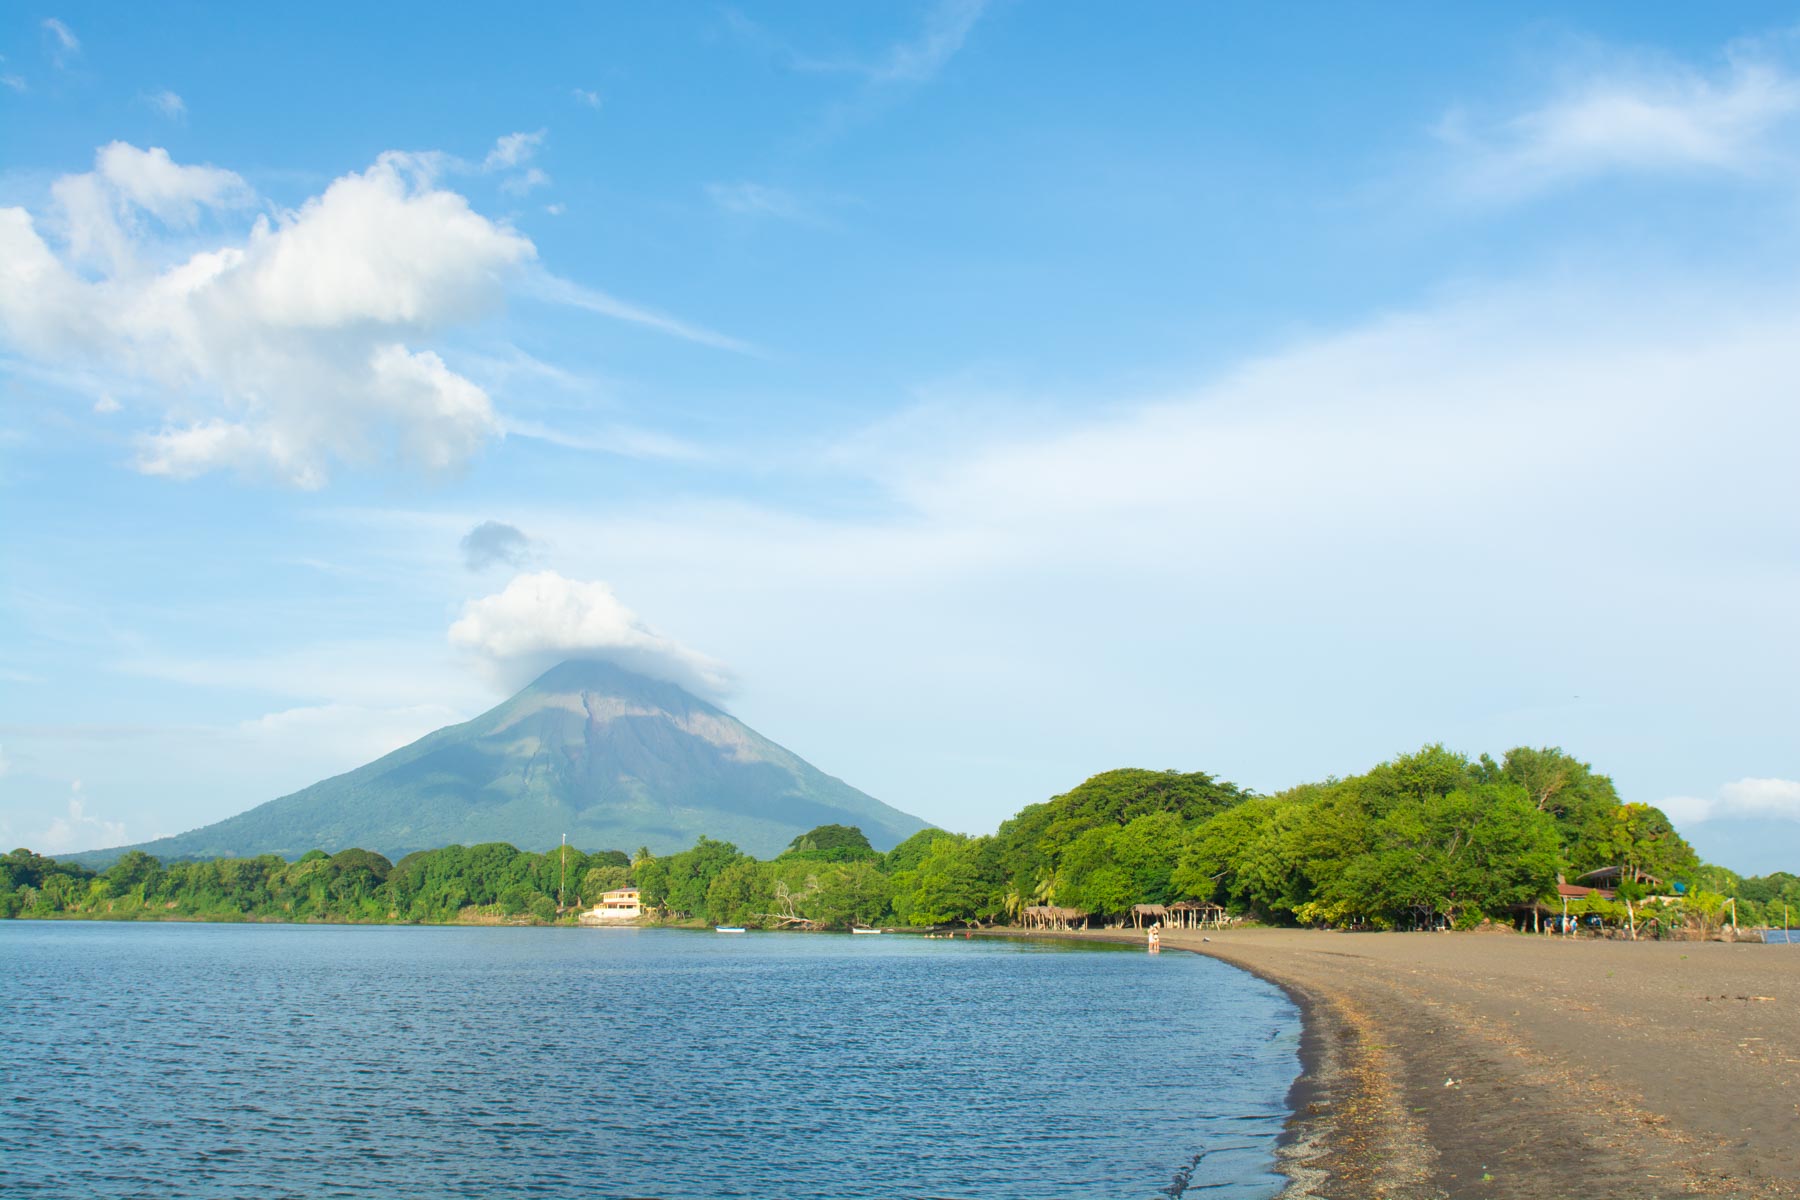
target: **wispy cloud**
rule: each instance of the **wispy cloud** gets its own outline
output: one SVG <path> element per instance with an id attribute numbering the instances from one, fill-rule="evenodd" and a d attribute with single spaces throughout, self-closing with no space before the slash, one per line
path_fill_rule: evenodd
<path id="1" fill-rule="evenodd" d="M 44 18 L 40 26 L 45 32 L 50 48 L 52 62 L 59 68 L 65 66 L 69 59 L 79 54 L 81 50 L 81 42 L 67 24 L 56 18 Z"/>
<path id="2" fill-rule="evenodd" d="M 635 459 L 687 462 L 702 461 L 712 457 L 707 450 L 683 439 L 649 430 L 620 426 L 578 432 L 554 428 L 540 422 L 508 418 L 504 422 L 506 434 L 540 441 L 567 449 L 608 454 Z"/>
<path id="3" fill-rule="evenodd" d="M 794 71 L 816 74 L 841 74 L 859 77 L 871 85 L 916 84 L 932 80 L 961 48 L 985 10 L 987 0 L 939 0 L 930 9 L 918 33 L 869 56 L 829 56 L 803 51 L 738 11 L 729 10 L 724 14 L 728 26 L 737 37 Z"/>
<path id="4" fill-rule="evenodd" d="M 530 165 L 547 138 L 547 130 L 540 129 L 534 132 L 516 132 L 499 137 L 479 168 L 485 174 L 501 173 L 507 176 L 500 182 L 500 190 L 507 195 L 521 197 L 538 188 L 550 185 L 551 177 L 539 167 Z"/>
<path id="5" fill-rule="evenodd" d="M 551 177 L 540 168 L 530 167 L 523 172 L 510 176 L 501 183 L 501 191 L 507 195 L 523 196 L 540 187 L 550 186 Z"/>
<path id="6" fill-rule="evenodd" d="M 400 638 L 377 639 L 303 644 L 246 657 L 196 657 L 151 653 L 118 659 L 109 668 L 120 673 L 194 687 L 225 689 L 315 703 L 381 708 L 415 706 L 423 695 L 466 712 L 480 691 L 431 643 L 413 643 Z M 436 547 L 468 530 L 466 515 L 439 519 L 428 530 Z"/>
<path id="7" fill-rule="evenodd" d="M 985 9 L 987 0 L 939 0 L 928 15 L 923 29 L 917 38 L 892 46 L 867 75 L 875 83 L 923 82 L 932 79 L 961 48 Z"/>
<path id="8" fill-rule="evenodd" d="M 523 291 L 547 302 L 564 305 L 633 324 L 688 341 L 735 353 L 757 354 L 757 348 L 746 342 L 618 298 L 599 290 L 541 271 L 527 275 Z"/>
<path id="9" fill-rule="evenodd" d="M 1201 663 L 1244 697 L 1238 709 L 1246 747 L 1208 743 L 1240 776 L 1265 787 L 1362 763 L 1369 746 L 1414 744 L 1452 724 L 1468 746 L 1578 737 L 1636 799 L 1666 794 L 1656 781 L 1685 751 L 1632 751 L 1692 703 L 1691 660 L 1758 662 L 1743 691 L 1715 702 L 1764 738 L 1800 659 L 1785 627 L 1800 583 L 1766 548 L 1792 544 L 1800 481 L 1785 461 L 1800 431 L 1790 383 L 1800 369 L 1800 290 L 1756 295 L 1687 276 L 1607 282 L 1536 273 L 1295 342 L 1152 399 L 1100 390 L 1079 403 L 1018 404 L 1010 420 L 970 423 L 962 405 L 854 455 L 830 509 L 782 496 L 661 496 L 642 506 L 544 505 L 515 513 L 523 526 L 553 543 L 562 574 L 631 586 L 659 616 L 740 667 L 757 688 L 817 689 L 854 672 L 900 680 L 976 670 L 1005 683 L 1018 721 L 1049 729 L 1070 718 L 1055 705 L 1140 676 L 1117 662 Z M 1309 719 L 1335 731 L 1296 762 L 1287 748 L 1249 745 L 1252 726 L 1271 719 Z M 925 794 L 930 781 L 880 764 L 878 755 L 858 766 L 883 795 Z M 936 727 L 981 726 L 992 695 L 942 698 Z M 1132 745 L 1193 746 L 1191 723 L 1168 735 L 1084 714 Z M 1646 662 L 1641 649 L 1669 630 L 1715 629 L 1707 646 L 1667 641 L 1667 661 Z M 730 611 L 697 598 L 731 580 Z M 1557 587 L 1557 579 L 1604 580 L 1596 589 Z M 1464 686 L 1473 669 L 1490 682 L 1474 693 Z M 1481 587 L 1500 562 L 1509 583 Z M 1381 704 L 1367 703 L 1369 679 L 1380 679 Z"/>
<path id="10" fill-rule="evenodd" d="M 580 88 L 573 88 L 570 93 L 572 98 L 579 103 L 591 109 L 597 110 L 601 108 L 603 103 L 603 97 L 598 91 Z"/>
<path id="11" fill-rule="evenodd" d="M 182 97 L 171 90 L 164 89 L 147 95 L 143 98 L 147 104 L 166 118 L 176 121 L 184 121 L 187 115 L 187 107 Z"/>
<path id="12" fill-rule="evenodd" d="M 732 183 L 709 183 L 704 190 L 717 209 L 735 216 L 766 218 L 805 222 L 815 219 L 812 211 L 790 192 L 780 188 L 745 181 Z"/>
<path id="13" fill-rule="evenodd" d="M 489 171 L 503 170 L 521 165 L 533 158 L 547 136 L 547 129 L 533 132 L 516 132 L 501 136 L 483 161 L 483 169 Z"/>
<path id="14" fill-rule="evenodd" d="M 1754 175 L 1778 169 L 1791 171 L 1800 160 L 1793 136 L 1800 113 L 1800 78 L 1773 61 L 1738 56 L 1711 75 L 1682 64 L 1632 63 L 1584 76 L 1541 105 L 1512 117 L 1485 123 L 1458 108 L 1441 118 L 1434 133 L 1453 152 L 1452 183 L 1460 195 L 1480 201 L 1510 201 L 1607 174 L 1711 174 Z"/>

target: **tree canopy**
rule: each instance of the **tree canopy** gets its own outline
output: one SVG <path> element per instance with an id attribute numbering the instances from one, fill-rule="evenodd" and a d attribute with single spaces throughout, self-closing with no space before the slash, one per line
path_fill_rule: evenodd
<path id="1" fill-rule="evenodd" d="M 364 850 L 169 864 L 131 851 L 101 875 L 21 849 L 0 860 L 0 915 L 383 921 L 568 920 L 607 891 L 634 884 L 652 911 L 716 923 L 838 927 L 876 923 L 931 925 L 1006 921 L 1032 905 L 1054 905 L 1117 919 L 1135 904 L 1201 900 L 1272 922 L 1382 928 L 1477 921 L 1553 895 L 1557 878 L 1615 864 L 1713 897 L 1736 896 L 1744 920 L 1800 902 L 1800 879 L 1786 872 L 1751 881 L 1702 863 L 1658 808 L 1620 800 L 1611 779 L 1558 748 L 1521 748 L 1475 760 L 1434 743 L 1363 772 L 1262 797 L 1202 772 L 1111 770 L 1017 814 L 992 835 L 972 837 L 928 827 L 880 855 L 857 827 L 828 823 L 796 838 L 778 858 L 760 862 L 728 842 L 705 838 L 675 855 L 564 848 L 534 854 L 500 842 L 411 853 L 396 863 Z"/>

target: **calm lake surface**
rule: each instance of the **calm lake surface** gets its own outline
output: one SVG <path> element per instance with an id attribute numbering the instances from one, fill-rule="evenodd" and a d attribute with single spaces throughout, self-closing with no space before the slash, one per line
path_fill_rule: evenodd
<path id="1" fill-rule="evenodd" d="M 1043 943 L 637 930 L 191 925 L 4 921 L 0 929 L 0 1194 L 9 1197 L 276 1197 L 280 1196 L 794 1198 L 908 1197 L 1127 1198 L 1182 1195 L 1183 1185 L 1189 1197 L 1271 1197 L 1282 1182 L 1270 1172 L 1287 1089 L 1298 1071 L 1298 1012 L 1275 987 L 1193 954 Z"/>

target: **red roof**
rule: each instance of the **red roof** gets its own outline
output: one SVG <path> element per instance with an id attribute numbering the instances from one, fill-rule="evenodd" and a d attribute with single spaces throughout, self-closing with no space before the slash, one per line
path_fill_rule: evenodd
<path id="1" fill-rule="evenodd" d="M 1574 899 L 1592 895 L 1597 895 L 1605 899 L 1615 899 L 1615 893 L 1609 889 L 1579 886 L 1559 882 L 1557 888 L 1559 896 L 1570 899 Z"/>

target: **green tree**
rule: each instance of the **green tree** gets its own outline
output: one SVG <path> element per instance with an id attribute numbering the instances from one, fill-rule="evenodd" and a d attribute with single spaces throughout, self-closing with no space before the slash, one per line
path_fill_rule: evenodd
<path id="1" fill-rule="evenodd" d="M 822 862 L 841 862 L 879 858 L 880 854 L 873 847 L 859 827 L 827 823 L 794 838 L 781 857 L 799 856 Z"/>
<path id="2" fill-rule="evenodd" d="M 704 909 L 706 919 L 716 924 L 747 925 L 770 913 L 774 905 L 772 881 L 760 863 L 743 855 L 727 863 L 712 877 L 705 894 Z"/>
<path id="3" fill-rule="evenodd" d="M 1438 796 L 1429 794 L 1398 804 L 1377 823 L 1375 852 L 1359 858 L 1346 872 L 1347 893 L 1327 899 L 1343 899 L 1366 911 L 1425 919 L 1441 914 L 1454 921 L 1466 915 L 1496 914 L 1543 897 L 1554 883 L 1560 848 L 1552 818 L 1537 809 L 1521 787 L 1489 784 Z"/>
<path id="4" fill-rule="evenodd" d="M 870 860 L 825 866 L 817 876 L 818 888 L 806 914 L 829 928 L 843 928 L 854 925 L 872 925 L 881 923 L 890 911 L 892 890 L 890 882 Z"/>
<path id="5" fill-rule="evenodd" d="M 588 867 L 582 875 L 574 893 L 578 898 L 577 903 L 591 905 L 597 903 L 606 892 L 621 889 L 628 886 L 630 881 L 630 871 L 626 866 L 603 865 Z"/>
<path id="6" fill-rule="evenodd" d="M 659 861 L 666 864 L 666 898 L 660 901 L 673 911 L 693 915 L 705 914 L 707 908 L 707 894 L 715 878 L 728 866 L 742 856 L 735 845 L 701 836 L 694 847 Z"/>
<path id="7" fill-rule="evenodd" d="M 950 835 L 933 840 L 917 868 L 894 875 L 894 910 L 900 919 L 917 927 L 984 920 L 999 908 L 1001 878 L 991 839 L 976 839 Z"/>
<path id="8" fill-rule="evenodd" d="M 1667 882 L 1684 879 L 1698 870 L 1699 860 L 1691 847 L 1674 829 L 1666 815 L 1659 809 L 1648 804 L 1631 803 L 1622 805 L 1612 811 L 1608 830 L 1602 845 L 1609 860 L 1608 865 L 1618 865 L 1654 876 Z"/>
<path id="9" fill-rule="evenodd" d="M 914 870 L 921 864 L 934 844 L 941 839 L 957 839 L 963 836 L 935 827 L 928 827 L 912 835 L 898 844 L 883 857 L 883 869 L 891 874 Z"/>

